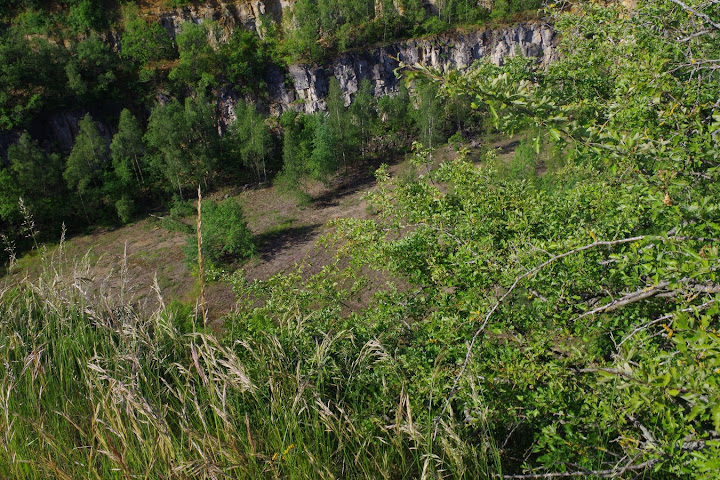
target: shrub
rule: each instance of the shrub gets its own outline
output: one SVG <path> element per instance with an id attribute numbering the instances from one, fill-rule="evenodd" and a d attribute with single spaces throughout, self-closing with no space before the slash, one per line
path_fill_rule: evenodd
<path id="1" fill-rule="evenodd" d="M 202 213 L 203 256 L 208 260 L 215 263 L 226 263 L 250 257 L 255 253 L 256 249 L 251 233 L 244 218 L 241 205 L 236 199 L 232 198 L 219 203 L 203 202 Z M 186 250 L 189 262 L 193 262 L 197 257 L 197 242 L 194 236 L 188 239 Z"/>

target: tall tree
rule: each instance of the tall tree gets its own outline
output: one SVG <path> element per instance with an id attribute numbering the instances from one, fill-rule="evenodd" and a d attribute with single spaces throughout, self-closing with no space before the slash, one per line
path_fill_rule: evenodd
<path id="1" fill-rule="evenodd" d="M 294 194 L 302 194 L 308 174 L 308 159 L 312 156 L 314 133 L 314 126 L 313 117 L 288 111 L 281 116 L 281 125 L 283 129 L 283 167 L 275 182 L 283 189 Z"/>
<path id="2" fill-rule="evenodd" d="M 272 140 L 269 130 L 263 118 L 254 105 L 249 105 L 239 101 L 236 110 L 236 120 L 231 126 L 227 135 L 227 141 L 232 155 L 240 160 L 243 166 L 252 170 L 258 181 L 267 181 L 267 169 L 266 162 L 271 152 Z"/>
<path id="3" fill-rule="evenodd" d="M 347 169 L 352 155 L 352 140 L 350 136 L 351 133 L 347 127 L 350 121 L 348 109 L 345 106 L 345 99 L 340 87 L 339 81 L 334 76 L 330 79 L 329 92 L 327 98 L 327 109 L 328 115 L 327 126 L 335 142 L 335 148 L 343 166 Z"/>
<path id="4" fill-rule="evenodd" d="M 432 149 L 444 140 L 443 136 L 445 131 L 445 115 L 443 101 L 437 94 L 437 87 L 430 84 L 419 85 L 417 89 L 419 100 L 417 108 L 412 112 L 412 116 L 419 131 L 419 139 L 422 144 Z"/>
<path id="5" fill-rule="evenodd" d="M 366 78 L 361 81 L 360 86 L 349 108 L 350 117 L 360 149 L 362 155 L 365 156 L 377 122 L 377 102 L 372 92 L 372 86 L 369 80 Z"/>
<path id="6" fill-rule="evenodd" d="M 143 139 L 143 133 L 139 123 L 129 110 L 124 109 L 121 113 L 117 132 L 113 138 L 110 148 L 112 163 L 112 177 L 106 181 L 107 189 L 110 195 L 115 201 L 115 207 L 120 218 L 125 222 L 129 221 L 135 209 L 135 202 L 141 193 L 144 184 L 147 167 L 145 160 L 145 147 Z"/>
<path id="7" fill-rule="evenodd" d="M 410 95 L 408 90 L 404 83 L 401 83 L 397 94 L 393 96 L 388 95 L 383 97 L 378 100 L 378 112 L 380 119 L 384 125 L 386 130 L 396 133 L 407 129 L 409 124 L 409 111 L 411 107 Z"/>
<path id="8" fill-rule="evenodd" d="M 338 167 L 338 142 L 330 125 L 330 120 L 324 116 L 318 115 L 315 124 L 313 140 L 313 149 L 309 160 L 308 173 L 314 179 L 323 181 L 327 180 L 329 176 L 336 172 Z"/>
<path id="9" fill-rule="evenodd" d="M 101 136 L 95 122 L 88 112 L 79 123 L 79 132 L 67 161 L 63 176 L 69 188 L 78 193 L 87 219 L 90 220 L 90 212 L 96 212 L 103 205 L 102 191 L 104 174 L 108 166 L 109 153 L 106 139 Z"/>
<path id="10" fill-rule="evenodd" d="M 196 189 L 198 184 L 208 185 L 216 172 L 219 141 L 218 131 L 215 125 L 214 109 L 202 95 L 196 98 L 186 98 L 184 105 L 173 99 L 165 105 L 158 105 L 152 112 L 148 121 L 148 126 L 144 139 L 151 150 L 154 169 L 169 182 L 166 191 L 176 190 L 182 199 L 184 189 Z"/>
<path id="11" fill-rule="evenodd" d="M 52 222 L 56 222 L 67 210 L 64 206 L 64 195 L 65 191 L 63 183 L 61 157 L 57 154 L 48 154 L 41 149 L 37 142 L 32 139 L 26 131 L 21 136 L 17 144 L 11 146 L 8 150 L 8 159 L 18 187 L 25 202 L 34 214 L 37 222 L 44 224 L 48 227 L 53 227 Z M 54 225 L 55 229 L 59 228 L 60 224 Z"/>

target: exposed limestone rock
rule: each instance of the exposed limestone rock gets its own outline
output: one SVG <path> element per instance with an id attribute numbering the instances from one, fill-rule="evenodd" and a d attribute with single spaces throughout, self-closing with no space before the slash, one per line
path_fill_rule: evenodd
<path id="1" fill-rule="evenodd" d="M 477 30 L 473 32 L 451 33 L 399 42 L 365 52 L 346 53 L 322 65 L 293 65 L 284 70 L 274 66 L 269 69 L 266 80 L 269 103 L 262 108 L 276 115 L 290 109 L 311 113 L 324 109 L 331 75 L 337 77 L 348 105 L 364 77 L 371 80 L 376 97 L 397 92 L 398 84 L 394 72 L 401 61 L 407 64 L 420 64 L 445 71 L 452 69 L 465 69 L 481 58 L 489 58 L 494 64 L 501 64 L 505 58 L 520 52 L 524 55 L 534 57 L 542 64 L 548 64 L 555 56 L 556 34 L 549 24 L 538 22 L 526 22 L 502 28 Z M 212 0 L 208 2 L 169 9 L 165 6 L 160 9 L 144 8 L 145 12 L 158 18 L 171 35 L 176 36 L 184 22 L 203 23 L 209 21 L 215 21 L 219 28 L 215 40 L 225 42 L 235 28 L 258 31 L 263 17 L 279 23 L 291 10 L 295 0 Z M 234 109 L 228 108 L 233 98 L 238 98 L 224 90 L 217 101 L 221 124 L 230 124 L 234 119 Z M 436 1 L 428 0 L 431 7 Z"/>
<path id="2" fill-rule="evenodd" d="M 505 58 L 519 53 L 525 56 L 535 57 L 542 66 L 552 62 L 556 54 L 556 34 L 552 27 L 545 23 L 532 22 L 496 29 L 484 29 L 466 33 L 449 33 L 421 39 L 412 39 L 376 48 L 366 52 L 345 53 L 323 65 L 292 65 L 284 72 L 277 68 L 271 69 L 266 78 L 270 100 L 269 110 L 275 114 L 290 109 L 311 113 L 324 109 L 331 76 L 337 77 L 347 105 L 359 88 L 360 82 L 366 78 L 371 81 L 376 97 L 396 93 L 398 86 L 398 81 L 394 73 L 400 62 L 407 64 L 419 64 L 444 71 L 455 69 L 463 70 L 469 68 L 477 59 L 488 58 L 495 64 L 502 64 Z M 293 85 L 288 87 L 288 78 Z"/>

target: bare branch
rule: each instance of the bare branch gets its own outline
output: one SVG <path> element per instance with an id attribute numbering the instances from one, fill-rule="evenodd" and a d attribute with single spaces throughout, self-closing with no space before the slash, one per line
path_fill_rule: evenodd
<path id="1" fill-rule="evenodd" d="M 699 311 L 715 303 L 715 300 L 711 300 L 700 305 L 687 308 L 668 314 L 662 316 L 656 319 L 638 326 L 631 332 L 618 344 L 616 348 L 618 348 L 624 343 L 637 333 L 641 331 L 645 330 L 654 325 L 661 322 L 672 319 L 677 313 L 683 313 L 695 311 Z"/>
<path id="2" fill-rule="evenodd" d="M 698 37 L 706 34 L 711 33 L 712 30 L 702 30 L 698 32 L 696 32 L 686 37 L 682 38 L 678 40 L 679 42 L 683 43 Z"/>
<path id="3" fill-rule="evenodd" d="M 665 288 L 672 282 L 664 281 L 655 286 L 646 287 L 609 303 L 586 312 L 573 319 L 572 323 L 586 317 L 599 313 L 610 312 L 632 303 L 646 299 L 656 295 L 660 296 L 675 297 L 679 293 L 676 291 L 663 292 Z M 720 285 L 707 283 L 703 284 L 688 284 L 688 289 L 696 292 L 707 293 L 716 293 L 720 292 Z M 684 278 L 679 281 L 679 283 L 685 283 L 690 279 Z"/>
<path id="4" fill-rule="evenodd" d="M 712 20 L 708 15 L 693 8 L 679 0 L 669 0 L 679 6 L 685 10 L 692 13 L 700 18 L 715 29 L 720 30 L 720 25 Z"/>
<path id="5" fill-rule="evenodd" d="M 657 286 L 647 287 L 622 297 L 607 304 L 586 312 L 573 319 L 572 322 L 575 322 L 585 317 L 599 313 L 608 312 L 618 309 L 626 305 L 640 301 L 653 296 L 659 293 L 671 283 L 667 281 L 662 281 Z"/>

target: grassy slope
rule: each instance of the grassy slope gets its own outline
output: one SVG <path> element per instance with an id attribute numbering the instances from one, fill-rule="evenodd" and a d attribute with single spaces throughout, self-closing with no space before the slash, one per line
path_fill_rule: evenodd
<path id="1" fill-rule="evenodd" d="M 159 305 L 158 296 L 152 293 L 156 277 L 164 301 L 168 303 L 174 300 L 194 306 L 198 294 L 196 278 L 185 263 L 183 249 L 187 236 L 164 228 L 156 215 L 119 228 L 98 230 L 90 234 L 72 237 L 64 242 L 62 260 L 57 266 L 62 272 L 81 264 L 88 274 L 84 282 L 89 297 L 108 294 L 119 295 L 122 280 L 121 271 L 126 267 L 129 283 L 124 291 L 126 301 L 140 311 L 153 312 Z M 233 195 L 241 200 L 247 221 L 258 242 L 259 253 L 242 266 L 247 279 L 266 279 L 273 275 L 290 269 L 297 264 L 304 264 L 306 273 L 314 273 L 332 261 L 332 254 L 315 244 L 326 230 L 326 224 L 334 218 L 367 218 L 369 214 L 363 197 L 375 184 L 369 169 L 339 176 L 329 186 L 315 185 L 310 190 L 312 200 L 303 205 L 277 191 L 276 187 L 264 186 L 248 190 L 228 189 L 214 194 L 210 199 L 219 200 Z M 46 266 L 46 259 L 57 255 L 58 245 L 31 252 L 19 259 L 13 273 L 1 281 L 9 286 L 25 278 L 36 279 Z M 207 294 L 211 320 L 218 320 L 232 310 L 235 300 L 229 285 L 222 282 L 216 282 L 208 286 Z M 406 162 L 401 161 L 390 168 L 394 175 L 410 170 Z M 454 154 L 448 146 L 438 155 L 450 159 Z M 185 222 L 192 224 L 195 220 L 188 218 Z M 512 156 L 511 148 L 504 156 Z M 512 146 L 516 142 L 504 142 Z"/>

